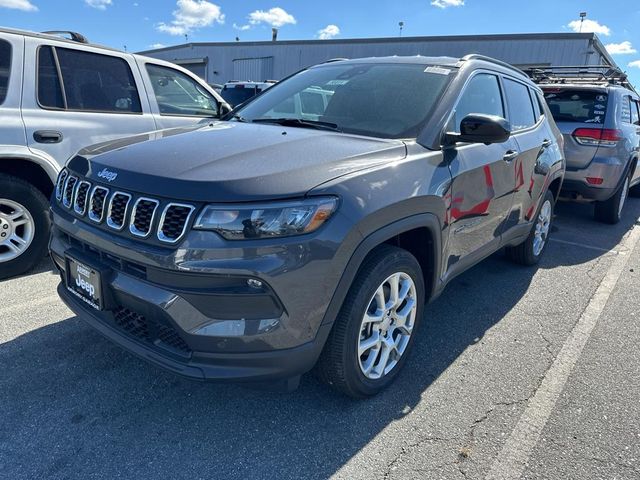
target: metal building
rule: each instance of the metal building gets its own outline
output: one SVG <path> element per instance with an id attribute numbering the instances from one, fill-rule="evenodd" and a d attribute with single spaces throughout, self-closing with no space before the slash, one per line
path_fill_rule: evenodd
<path id="1" fill-rule="evenodd" d="M 470 53 L 478 53 L 490 56 L 521 67 L 540 66 L 616 64 L 594 33 L 553 33 L 549 34 L 518 34 L 418 37 L 378 38 L 284 41 L 191 43 L 140 52 L 145 55 L 177 63 L 199 75 L 210 83 L 223 83 L 230 80 L 249 80 L 260 81 L 268 79 L 278 80 L 305 67 L 334 58 L 354 58 L 397 55 L 449 56 L 460 57 Z"/>

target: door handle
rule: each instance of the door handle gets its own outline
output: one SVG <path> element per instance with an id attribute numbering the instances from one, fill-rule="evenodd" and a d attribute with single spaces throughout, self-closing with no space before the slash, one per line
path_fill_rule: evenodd
<path id="1" fill-rule="evenodd" d="M 34 132 L 33 135 L 34 140 L 39 143 L 50 144 L 58 143 L 62 141 L 63 137 L 62 133 L 58 131 L 48 130 L 40 130 Z"/>
<path id="2" fill-rule="evenodd" d="M 545 149 L 551 146 L 553 141 L 546 139 L 542 142 L 542 149 Z"/>
<path id="3" fill-rule="evenodd" d="M 503 159 L 506 162 L 510 162 L 516 158 L 519 154 L 519 152 L 514 150 L 509 150 L 504 154 Z"/>

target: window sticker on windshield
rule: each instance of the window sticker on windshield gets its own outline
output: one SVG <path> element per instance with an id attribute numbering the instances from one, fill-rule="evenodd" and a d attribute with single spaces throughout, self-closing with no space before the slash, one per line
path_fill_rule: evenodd
<path id="1" fill-rule="evenodd" d="M 429 73 L 433 73 L 443 75 L 448 75 L 451 71 L 450 69 L 434 66 L 428 66 L 424 71 L 424 72 Z"/>
<path id="2" fill-rule="evenodd" d="M 599 124 L 602 123 L 602 119 L 600 115 L 596 115 L 594 118 L 585 120 L 584 124 L 585 123 L 595 123 Z"/>
<path id="3" fill-rule="evenodd" d="M 605 102 L 607 100 L 607 96 L 605 95 L 599 95 L 595 97 L 598 102 Z"/>
<path id="4" fill-rule="evenodd" d="M 344 80 L 334 79 L 327 82 L 326 85 L 343 85 L 347 83 L 348 83 L 349 80 Z"/>
<path id="5" fill-rule="evenodd" d="M 604 111 L 594 110 L 594 114 L 597 115 L 604 115 L 605 113 Z"/>
<path id="6" fill-rule="evenodd" d="M 594 108 L 597 109 L 602 110 L 606 108 L 606 106 L 601 104 L 598 104 L 594 105 Z"/>

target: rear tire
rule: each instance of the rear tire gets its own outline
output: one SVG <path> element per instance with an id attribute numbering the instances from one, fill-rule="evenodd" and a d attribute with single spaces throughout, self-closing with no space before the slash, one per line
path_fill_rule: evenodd
<path id="1" fill-rule="evenodd" d="M 594 211 L 594 216 L 597 221 L 610 224 L 617 224 L 620 220 L 622 215 L 622 211 L 629 192 L 629 187 L 630 179 L 628 175 L 619 188 L 612 197 L 605 201 L 595 202 Z"/>
<path id="2" fill-rule="evenodd" d="M 405 250 L 389 245 L 381 245 L 368 255 L 352 284 L 327 341 L 316 368 L 320 379 L 336 390 L 351 397 L 362 398 L 377 394 L 394 381 L 406 361 L 412 347 L 416 330 L 421 318 L 425 301 L 425 289 L 421 268 L 415 257 Z M 394 283 L 398 294 L 394 303 Z"/>
<path id="3" fill-rule="evenodd" d="M 24 273 L 40 262 L 46 252 L 50 231 L 50 221 L 48 213 L 49 203 L 43 193 L 27 182 L 19 178 L 7 175 L 0 175 L 0 279 L 11 277 Z"/>
<path id="4" fill-rule="evenodd" d="M 506 248 L 506 253 L 508 258 L 515 263 L 527 266 L 531 266 L 537 264 L 540 260 L 545 250 L 548 243 L 548 236 L 550 232 L 553 219 L 555 200 L 552 192 L 546 191 L 536 215 L 533 227 L 529 235 L 525 241 L 518 245 Z"/>

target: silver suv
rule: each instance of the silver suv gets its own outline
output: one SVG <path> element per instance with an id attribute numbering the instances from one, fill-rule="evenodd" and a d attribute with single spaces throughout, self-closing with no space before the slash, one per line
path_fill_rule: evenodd
<path id="1" fill-rule="evenodd" d="M 594 202 L 596 220 L 613 224 L 619 221 L 628 194 L 640 195 L 640 171 L 637 167 L 640 144 L 640 98 L 628 81 L 625 74 L 610 66 L 578 67 L 553 67 L 534 71 L 534 78 L 542 89 L 549 108 L 565 139 L 566 172 L 561 195 L 566 198 Z"/>
<path id="2" fill-rule="evenodd" d="M 187 70 L 170 63 L 89 44 L 81 35 L 69 31 L 70 40 L 56 35 L 4 29 L 0 29 L 0 279 L 25 272 L 41 259 L 45 252 L 49 235 L 48 201 L 56 178 L 65 161 L 84 146 L 144 132 L 195 124 L 207 117 L 218 117 L 231 109 L 221 97 L 203 81 Z"/>

